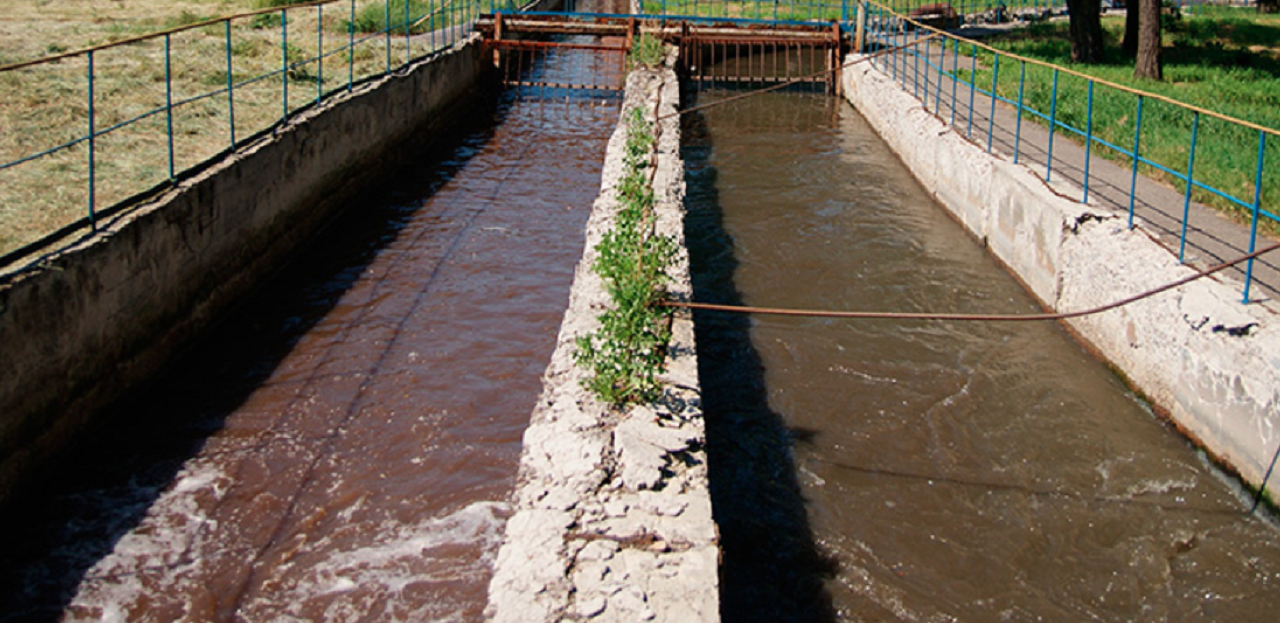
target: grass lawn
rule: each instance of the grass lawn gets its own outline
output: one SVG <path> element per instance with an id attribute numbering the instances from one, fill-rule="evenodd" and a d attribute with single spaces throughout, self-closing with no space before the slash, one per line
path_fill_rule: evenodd
<path id="1" fill-rule="evenodd" d="M 1119 48 L 1124 17 L 1107 17 L 1103 23 L 1108 39 L 1106 61 L 1098 65 L 1071 64 L 1066 21 L 1035 24 L 989 41 L 996 48 L 1063 66 L 1104 80 L 1133 87 L 1270 128 L 1280 128 L 1280 15 L 1260 15 L 1246 8 L 1206 7 L 1202 12 L 1166 23 L 1163 52 L 1165 80 L 1159 82 L 1133 79 L 1133 60 L 1124 56 Z M 1193 177 L 1249 203 L 1254 197 L 1259 132 L 1203 115 L 1199 123 Z M 1188 166 L 1193 113 L 1186 109 L 1147 98 L 1142 110 L 1141 154 L 1181 174 Z M 1095 87 L 1092 127 L 1095 135 L 1130 150 L 1134 142 L 1137 96 L 1101 85 Z M 1058 90 L 1057 119 L 1076 128 L 1084 129 L 1087 121 L 1087 81 L 1062 73 Z M 1263 208 L 1280 214 L 1280 137 L 1267 138 L 1262 198 Z M 1026 104 L 1047 114 L 1052 100 L 1052 71 L 1028 64 L 1024 98 Z M 1017 101 L 1019 81 L 1018 63 L 1002 58 L 999 91 L 1002 97 Z M 1197 191 L 1193 198 L 1245 217 L 1246 210 L 1207 191 Z M 1186 182 L 1149 166 L 1144 172 L 1181 189 Z M 1129 157 L 1102 147 L 1094 153 L 1128 162 Z M 990 84 L 991 71 L 979 71 L 978 84 Z M 983 65 L 991 67 L 991 54 L 986 54 Z"/>
<path id="2" fill-rule="evenodd" d="M 238 142 L 273 125 L 285 115 L 315 101 L 318 96 L 393 67 L 446 43 L 443 38 L 418 34 L 447 24 L 429 19 L 416 25 L 412 41 L 394 26 L 404 23 L 405 0 L 391 0 L 393 35 L 359 33 L 362 24 L 383 29 L 384 0 L 355 0 L 356 46 L 349 52 L 352 3 L 346 0 L 322 8 L 291 9 L 283 25 L 279 13 L 231 20 L 229 71 L 227 29 L 224 23 L 182 31 L 169 37 L 168 68 L 164 37 L 97 51 L 93 60 L 93 124 L 99 135 L 94 142 L 94 207 L 99 211 L 170 179 L 168 98 L 173 100 L 173 170 L 178 173 L 231 147 L 232 129 Z M 0 65 L 20 63 L 222 17 L 287 4 L 289 0 L 6 0 L 0 23 Z M 0 73 L 0 166 L 80 139 L 89 133 L 88 56 L 81 55 Z M 0 255 L 87 216 L 89 201 L 89 144 L 82 142 L 0 171 Z M 448 0 L 411 0 L 411 22 L 441 7 Z M 456 0 L 446 6 L 456 20 L 474 14 L 473 0 Z M 227 93 L 228 72 L 235 84 L 232 98 Z M 286 58 L 291 68 L 281 72 Z"/>

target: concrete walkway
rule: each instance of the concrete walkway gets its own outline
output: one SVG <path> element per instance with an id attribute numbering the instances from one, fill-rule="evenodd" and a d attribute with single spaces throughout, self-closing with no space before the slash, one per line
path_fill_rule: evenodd
<path id="1" fill-rule="evenodd" d="M 952 72 L 957 65 L 950 45 L 945 54 L 937 40 L 918 46 L 926 54 L 918 56 L 904 51 L 891 54 L 874 61 L 877 68 L 898 80 L 906 91 L 915 95 L 926 110 L 955 127 L 962 136 L 1007 158 L 1046 176 L 1050 141 L 1049 129 L 1024 112 L 1019 133 L 1017 108 L 1000 101 L 993 111 L 991 99 L 982 94 L 983 84 L 974 88 L 968 83 L 937 72 L 939 61 L 946 72 Z M 1188 264 L 1203 268 L 1244 255 L 1249 251 L 1249 224 L 1234 221 L 1217 210 L 1193 201 L 1189 207 L 1185 259 Z M 1186 189 L 1175 189 L 1139 174 L 1135 182 L 1134 224 L 1149 232 L 1176 255 L 1179 249 Z M 1128 213 L 1132 174 L 1130 161 L 1109 161 L 1101 158 L 1096 144 L 1088 161 L 1088 206 Z M 1079 201 L 1084 197 L 1086 154 L 1081 137 L 1059 128 L 1052 138 L 1052 170 L 1047 183 L 1058 194 Z M 1280 299 L 1280 253 L 1273 253 L 1254 261 L 1250 298 L 1252 302 Z M 1235 285 L 1243 297 L 1245 264 L 1220 272 Z M 962 50 L 957 63 L 961 70 L 969 70 L 972 63 Z M 1279 239 L 1259 233 L 1257 249 Z M 1004 69 L 1016 71 L 1017 65 Z M 908 40 L 899 38 L 898 45 Z"/>

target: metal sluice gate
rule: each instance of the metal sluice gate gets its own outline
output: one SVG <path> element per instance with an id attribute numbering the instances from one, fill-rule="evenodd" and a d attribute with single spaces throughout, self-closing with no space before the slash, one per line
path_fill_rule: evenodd
<path id="1" fill-rule="evenodd" d="M 839 66 L 847 45 L 837 24 L 748 24 L 594 15 L 512 15 L 500 13 L 481 17 L 476 23 L 504 86 L 563 89 L 622 90 L 627 70 L 627 56 L 640 34 L 650 34 L 680 48 L 677 69 L 682 79 L 698 87 L 748 85 L 765 86 L 789 82 L 837 93 L 839 89 Z M 545 69 L 551 64 L 559 68 L 554 74 Z"/>

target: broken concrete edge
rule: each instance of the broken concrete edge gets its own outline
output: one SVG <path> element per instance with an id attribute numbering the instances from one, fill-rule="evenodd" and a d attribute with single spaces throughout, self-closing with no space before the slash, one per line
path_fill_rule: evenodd
<path id="1" fill-rule="evenodd" d="M 599 196 L 586 227 L 585 252 L 579 264 L 553 356 L 544 376 L 544 389 L 525 433 L 518 479 L 502 544 L 495 560 L 486 617 L 497 622 L 530 622 L 572 620 L 615 621 L 718 621 L 718 538 L 711 511 L 693 323 L 688 312 L 675 315 L 663 378 L 663 396 L 655 403 L 618 411 L 599 401 L 582 385 L 589 372 L 574 364 L 575 340 L 598 327 L 597 315 L 610 301 L 599 276 L 592 271 L 596 245 L 613 224 L 618 207 L 614 187 L 622 175 L 626 124 L 621 122 L 609 141 Z M 678 117 L 658 121 L 657 167 L 654 179 L 658 234 L 673 236 L 680 250 L 671 267 L 671 296 L 687 301 L 692 293 L 683 233 L 684 166 L 680 158 Z M 648 108 L 650 120 L 675 111 L 680 99 L 672 51 L 663 70 L 634 70 L 628 77 L 620 121 L 636 106 Z"/>
<path id="2" fill-rule="evenodd" d="M 285 264 L 347 205 L 346 200 L 379 176 L 384 167 L 422 144 L 466 112 L 489 67 L 478 36 L 471 36 L 438 53 L 362 83 L 290 118 L 286 123 L 241 142 L 237 149 L 148 201 L 100 221 L 97 231 L 44 253 L 43 257 L 0 269 L 0 506 L 32 485 L 31 480 L 94 427 L 112 424 L 105 408 L 153 378 L 225 312 Z"/>
<path id="3" fill-rule="evenodd" d="M 889 77 L 864 62 L 843 69 L 844 95 L 907 165 L 917 180 L 1050 310 L 1073 311 L 1110 303 L 1195 273 L 1145 229 L 1129 229 L 1123 214 L 1064 198 L 1029 169 L 997 153 L 989 154 L 923 108 L 921 104 Z M 1239 300 L 1240 282 L 1216 275 L 1112 311 L 1067 321 L 1068 329 L 1111 366 L 1164 417 L 1249 486 L 1269 492 L 1280 484 L 1280 475 L 1269 470 L 1280 449 L 1280 310 L 1273 303 L 1242 305 Z"/>

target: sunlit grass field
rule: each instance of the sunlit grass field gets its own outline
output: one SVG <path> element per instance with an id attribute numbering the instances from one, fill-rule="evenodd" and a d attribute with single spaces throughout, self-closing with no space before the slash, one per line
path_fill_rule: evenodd
<path id="1" fill-rule="evenodd" d="M 1072 64 L 1066 21 L 1036 24 L 987 42 L 1002 50 L 1059 65 L 1103 80 L 1132 87 L 1269 128 L 1280 128 L 1280 15 L 1259 15 L 1251 8 L 1205 7 L 1175 20 L 1167 20 L 1164 35 L 1164 81 L 1133 79 L 1133 60 L 1124 56 L 1119 47 L 1123 28 L 1123 16 L 1103 19 L 1108 38 L 1106 62 L 1098 65 Z M 1196 139 L 1193 177 L 1249 203 L 1254 199 L 1259 131 L 1201 114 Z M 1149 98 L 1143 103 L 1140 148 L 1142 155 L 1182 174 L 1190 162 L 1193 111 Z M 1098 84 L 1095 89 L 1092 113 L 1092 134 L 1127 150 L 1133 148 L 1138 96 Z M 1082 130 L 1089 121 L 1087 81 L 1064 73 L 1059 78 L 1056 120 Z M 1267 137 L 1262 186 L 1262 207 L 1274 213 L 1280 212 L 1280 137 Z M 1028 63 L 1023 97 L 1025 104 L 1048 115 L 1052 104 L 1052 71 Z M 1001 61 L 998 88 L 1001 97 L 1017 102 L 1020 64 L 1007 57 Z M 1246 208 L 1200 189 L 1193 198 L 1227 210 L 1242 218 L 1249 216 Z M 991 84 L 992 54 L 979 52 L 978 85 Z M 1143 165 L 1143 172 L 1182 190 L 1186 182 L 1158 169 Z M 1097 145 L 1094 153 L 1128 163 L 1131 157 Z"/>
<path id="2" fill-rule="evenodd" d="M 33 159 L 0 170 L 0 254 L 9 252 L 88 216 L 90 203 L 90 111 L 97 136 L 93 143 L 93 207 L 99 211 L 170 180 L 172 175 L 213 157 L 237 144 L 323 96 L 448 44 L 443 28 L 475 16 L 478 6 L 471 0 L 395 0 L 343 0 L 323 6 L 277 10 L 289 0 L 8 0 L 0 24 L 0 66 L 23 63 L 232 15 L 272 9 L 270 13 L 243 17 L 94 52 L 91 100 L 89 56 L 79 55 L 0 73 L 0 166 L 27 158 Z"/>

